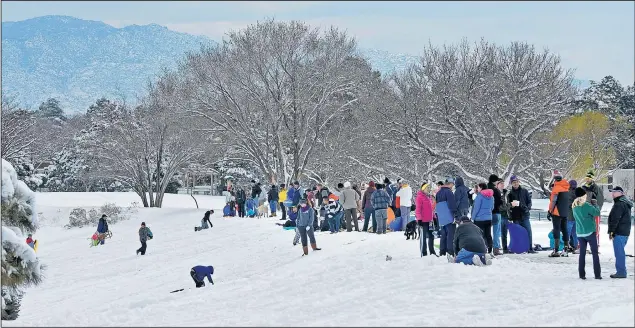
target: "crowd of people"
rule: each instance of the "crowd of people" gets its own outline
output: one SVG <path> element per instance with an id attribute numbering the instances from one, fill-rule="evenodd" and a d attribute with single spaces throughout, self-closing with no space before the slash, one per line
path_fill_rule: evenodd
<path id="1" fill-rule="evenodd" d="M 415 221 L 419 234 L 421 255 L 447 256 L 450 261 L 467 264 L 486 265 L 491 263 L 490 259 L 509 253 L 508 246 L 510 237 L 507 227 L 513 222 L 526 230 L 528 238 L 528 253 L 536 253 L 532 235 L 530 212 L 532 208 L 532 198 L 530 190 L 522 186 L 519 176 L 511 176 L 509 187 L 505 187 L 505 181 L 492 173 L 487 182 L 476 183 L 471 189 L 467 187 L 462 177 L 448 177 L 443 181 L 422 183 L 415 193 L 407 180 L 399 179 L 393 184 L 388 177 L 381 183 L 372 180 L 360 188 L 350 182 L 340 183 L 332 190 L 319 183 L 305 190 L 301 189 L 298 180 L 289 186 L 272 184 L 263 198 L 262 185 L 254 180 L 251 185 L 251 198 L 255 204 L 269 204 L 270 217 L 276 217 L 279 210 L 284 227 L 295 227 L 296 233 L 292 244 L 302 243 L 304 256 L 308 254 L 308 245 L 317 250 L 314 231 L 321 230 L 333 233 L 359 231 L 384 235 L 388 229 L 386 223 L 390 213 L 398 219 L 398 230 L 405 230 L 408 223 Z M 548 257 L 558 257 L 571 253 L 580 255 L 580 277 L 584 278 L 584 259 L 589 247 L 595 264 L 599 268 L 597 257 L 600 237 L 600 212 L 604 199 L 601 189 L 596 183 L 593 171 L 589 171 L 582 186 L 578 187 L 576 180 L 565 180 L 557 169 L 552 178 L 548 218 L 552 223 L 555 243 Z M 610 276 L 618 278 L 625 276 L 625 256 L 624 249 L 630 233 L 632 203 L 617 186 L 612 191 L 615 204 L 609 216 L 609 238 L 613 243 L 616 256 L 616 274 Z M 238 213 L 244 213 L 246 188 L 238 188 L 229 195 L 235 196 Z M 434 245 L 435 235 L 441 238 L 437 255 Z M 364 222 L 360 230 L 358 220 Z"/>

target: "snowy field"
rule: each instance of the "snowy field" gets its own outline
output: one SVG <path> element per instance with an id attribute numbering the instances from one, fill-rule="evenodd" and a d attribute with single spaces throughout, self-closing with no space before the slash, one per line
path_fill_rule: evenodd
<path id="1" fill-rule="evenodd" d="M 447 263 L 445 258 L 420 257 L 417 241 L 406 241 L 402 233 L 390 233 L 380 236 L 364 233 L 317 234 L 317 244 L 324 249 L 301 258 L 301 248 L 290 244 L 295 233 L 274 225 L 275 219 L 257 219 L 221 218 L 220 210 L 212 219 L 213 229 L 194 233 L 206 208 L 221 209 L 223 198 L 207 196 L 196 196 L 201 209 L 197 209 L 191 197 L 186 195 L 166 195 L 164 209 L 140 209 L 131 220 L 111 225 L 114 236 L 103 246 L 90 248 L 88 238 L 96 228 L 62 229 L 68 220 L 67 211 L 76 206 L 96 207 L 110 201 L 126 207 L 138 199 L 134 193 L 49 193 L 38 195 L 38 212 L 42 212 L 43 226 L 35 236 L 40 242 L 38 254 L 47 267 L 45 283 L 27 290 L 18 320 L 1 322 L 3 326 L 628 326 L 634 326 L 634 301 L 633 258 L 627 258 L 628 279 L 612 280 L 608 275 L 615 272 L 613 252 L 606 234 L 606 226 L 602 227 L 601 254 L 603 281 L 594 281 L 590 255 L 587 259 L 587 280 L 577 279 L 577 257 L 550 259 L 547 252 L 530 255 L 505 255 L 495 260 L 491 267 L 476 267 Z M 195 290 L 188 271 L 195 265 L 211 265 L 215 267 L 214 284 Z M 137 231 L 141 221 L 145 221 L 156 237 L 148 242 L 147 256 L 135 256 L 135 250 L 140 246 Z M 547 234 L 552 228 L 549 221 L 533 223 L 534 242 L 549 245 Z M 631 237 L 626 254 L 634 254 L 634 244 Z M 169 293 L 184 287 L 183 293 Z M 392 256 L 392 261 L 385 261 L 386 255 Z"/>

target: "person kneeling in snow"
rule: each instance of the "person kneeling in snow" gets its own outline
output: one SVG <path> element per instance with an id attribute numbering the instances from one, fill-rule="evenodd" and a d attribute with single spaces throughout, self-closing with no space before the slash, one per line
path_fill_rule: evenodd
<path id="1" fill-rule="evenodd" d="M 491 260 L 486 258 L 487 247 L 481 229 L 472 222 L 467 216 L 463 216 L 460 220 L 461 222 L 456 229 L 453 242 L 456 256 L 453 260 L 450 256 L 449 259 L 455 263 L 462 263 L 468 265 L 474 265 L 479 266 L 491 264 Z"/>
<path id="2" fill-rule="evenodd" d="M 213 214 L 214 214 L 214 210 L 208 210 L 210 211 L 206 211 L 202 220 L 201 221 L 201 226 L 199 227 L 195 227 L 195 231 L 199 231 L 205 229 L 207 229 L 213 227 L 213 225 L 210 220 L 210 215 Z"/>
<path id="3" fill-rule="evenodd" d="M 214 272 L 214 270 L 213 266 L 202 266 L 198 265 L 200 266 L 196 266 L 191 269 L 190 274 L 196 285 L 196 288 L 205 287 L 204 278 L 207 277 L 209 281 L 213 286 L 214 283 L 211 276 Z"/>

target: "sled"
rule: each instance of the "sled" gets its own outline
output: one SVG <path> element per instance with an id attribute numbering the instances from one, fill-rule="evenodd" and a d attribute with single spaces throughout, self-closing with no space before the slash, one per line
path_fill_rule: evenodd
<path id="1" fill-rule="evenodd" d="M 184 289 L 179 289 L 175 290 L 170 292 L 170 293 L 174 293 L 184 291 Z"/>
<path id="2" fill-rule="evenodd" d="M 386 225 L 388 226 L 395 218 L 395 214 L 391 207 L 387 208 L 387 218 Z"/>
<path id="3" fill-rule="evenodd" d="M 37 252 L 39 243 L 38 242 L 37 240 L 34 240 L 34 244 L 33 248 L 35 252 Z"/>

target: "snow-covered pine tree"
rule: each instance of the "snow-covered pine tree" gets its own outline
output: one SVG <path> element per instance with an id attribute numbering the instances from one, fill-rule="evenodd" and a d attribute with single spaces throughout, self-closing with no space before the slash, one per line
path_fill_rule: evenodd
<path id="1" fill-rule="evenodd" d="M 34 233 L 37 228 L 37 213 L 35 209 L 35 195 L 26 185 L 23 181 L 18 180 L 17 172 L 10 163 L 2 158 L 2 192 L 0 200 L 2 223 L 2 243 L 1 276 L 2 283 L 1 292 L 1 314 L 2 320 L 13 320 L 17 318 L 20 305 L 20 301 L 24 294 L 24 288 L 38 284 L 42 281 L 44 267 L 40 262 L 33 249 L 26 244 L 24 233 Z"/>

